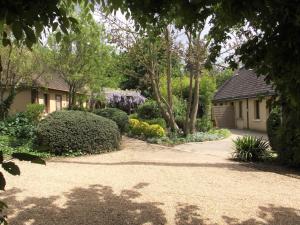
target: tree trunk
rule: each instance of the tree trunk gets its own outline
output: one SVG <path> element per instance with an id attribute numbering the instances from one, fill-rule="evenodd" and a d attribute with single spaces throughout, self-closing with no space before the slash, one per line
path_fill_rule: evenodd
<path id="1" fill-rule="evenodd" d="M 172 67 L 171 52 L 170 37 L 168 28 L 167 26 L 165 33 L 166 31 L 165 36 L 167 48 L 167 93 L 168 103 L 170 107 L 171 111 L 173 111 L 173 104 L 172 87 L 171 69 Z"/>
<path id="2" fill-rule="evenodd" d="M 176 123 L 173 113 L 173 111 L 171 111 L 170 107 L 167 102 L 162 96 L 159 89 L 158 85 L 154 77 L 154 72 L 150 72 L 150 78 L 152 86 L 154 92 L 154 96 L 160 110 L 163 117 L 167 123 L 170 127 L 172 131 L 176 131 L 179 129 Z M 164 105 L 166 106 L 167 110 L 165 110 Z"/>
<path id="3" fill-rule="evenodd" d="M 190 122 L 190 118 L 192 102 L 193 92 L 193 75 L 191 70 L 190 72 L 189 89 L 189 93 L 187 105 L 186 115 L 184 129 L 184 134 L 187 135 L 190 133 L 190 125 L 189 127 Z"/>
<path id="4" fill-rule="evenodd" d="M 199 100 L 199 90 L 200 78 L 199 71 L 197 71 L 195 77 L 194 91 L 193 96 L 193 102 L 191 110 L 190 120 L 189 127 L 190 133 L 195 133 L 196 129 L 196 122 L 198 110 Z"/>

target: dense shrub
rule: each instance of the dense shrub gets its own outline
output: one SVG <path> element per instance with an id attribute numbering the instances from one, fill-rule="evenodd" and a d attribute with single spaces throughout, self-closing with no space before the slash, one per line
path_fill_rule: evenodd
<path id="1" fill-rule="evenodd" d="M 154 118 L 152 119 L 144 120 L 142 121 L 146 122 L 151 125 L 156 124 L 160 125 L 161 127 L 166 128 L 167 126 L 167 125 L 164 119 L 162 118 Z"/>
<path id="2" fill-rule="evenodd" d="M 175 119 L 175 121 L 178 126 L 181 130 L 184 130 L 185 124 L 185 119 L 187 119 L 183 116 L 176 116 Z"/>
<path id="3" fill-rule="evenodd" d="M 300 168 L 300 113 L 300 109 L 294 108 L 290 105 L 284 104 L 283 108 L 282 117 L 282 122 L 281 126 L 279 130 L 279 143 L 278 141 L 279 148 L 274 150 L 277 150 L 279 160 L 283 163 L 287 165 Z"/>
<path id="4" fill-rule="evenodd" d="M 127 131 L 129 123 L 129 119 L 127 114 L 123 111 L 119 109 L 115 108 L 107 108 L 103 109 L 98 109 L 94 111 L 94 113 L 100 116 L 111 119 L 111 120 L 115 121 L 119 128 L 122 133 L 126 131 Z"/>
<path id="5" fill-rule="evenodd" d="M 43 114 L 45 107 L 44 105 L 40 104 L 28 104 L 26 108 L 25 115 L 28 119 L 29 120 L 32 122 L 37 123 L 41 118 Z"/>
<path id="6" fill-rule="evenodd" d="M 151 100 L 147 100 L 144 104 L 140 105 L 137 110 L 138 117 L 141 119 L 150 119 L 157 118 L 161 117 L 161 113 L 159 108 L 156 102 L 157 101 Z"/>
<path id="7" fill-rule="evenodd" d="M 204 132 L 206 132 L 212 129 L 213 127 L 212 121 L 208 118 L 208 117 L 204 116 L 201 118 L 197 119 L 196 123 L 196 127 L 197 131 Z"/>
<path id="8" fill-rule="evenodd" d="M 163 128 L 160 125 L 156 124 L 149 125 L 147 122 L 140 121 L 136 119 L 130 119 L 129 121 L 129 125 L 130 133 L 137 136 L 143 136 L 149 138 L 157 137 L 161 137 L 165 136 L 165 132 Z"/>
<path id="9" fill-rule="evenodd" d="M 37 144 L 46 149 L 57 154 L 61 154 L 74 152 L 91 153 L 97 153 L 118 148 L 120 143 L 120 133 L 115 122 L 111 120 L 91 113 L 78 111 L 58 111 L 49 115 L 38 124 L 37 131 Z"/>
<path id="10" fill-rule="evenodd" d="M 0 126 L 0 134 L 5 135 L 13 136 L 17 138 L 28 139 L 34 137 L 35 133 L 36 126 L 34 125 L 30 119 L 28 119 L 25 113 L 18 113 L 14 115 L 9 117 L 4 121 L 1 121 Z"/>
<path id="11" fill-rule="evenodd" d="M 280 148 L 280 140 L 279 133 L 281 125 L 281 114 L 279 109 L 278 108 L 274 108 L 271 112 L 268 118 L 267 123 L 267 132 L 270 145 L 273 150 L 277 150 L 277 152 Z"/>
<path id="12" fill-rule="evenodd" d="M 235 146 L 235 150 L 233 153 L 233 158 L 243 161 L 261 161 L 268 157 L 268 150 L 269 146 L 267 141 L 263 140 L 263 137 L 259 138 L 252 136 L 245 136 L 243 137 L 239 137 L 235 140 L 233 141 Z"/>
<path id="13" fill-rule="evenodd" d="M 177 117 L 185 117 L 186 113 L 186 104 L 183 100 L 183 99 L 178 98 L 174 96 L 173 99 L 173 108 L 174 116 Z"/>

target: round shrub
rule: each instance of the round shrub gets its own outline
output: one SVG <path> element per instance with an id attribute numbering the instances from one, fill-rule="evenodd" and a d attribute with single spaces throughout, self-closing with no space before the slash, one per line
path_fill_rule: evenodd
<path id="1" fill-rule="evenodd" d="M 267 123 L 267 132 L 270 145 L 273 150 L 275 150 L 279 151 L 280 149 L 280 140 L 279 133 L 281 125 L 281 114 L 279 109 L 278 108 L 274 108 L 271 112 L 268 118 Z"/>
<path id="2" fill-rule="evenodd" d="M 61 154 L 74 152 L 91 153 L 99 153 L 105 151 L 117 149 L 119 146 L 121 137 L 117 126 L 115 122 L 111 120 L 91 113 L 79 111 L 60 111 L 52 113 L 40 122 L 37 128 L 37 144 L 50 151 L 57 154 Z"/>
<path id="3" fill-rule="evenodd" d="M 119 109 L 115 108 L 107 108 L 103 109 L 98 109 L 94 111 L 94 113 L 100 116 L 111 119 L 111 120 L 115 121 L 119 128 L 122 133 L 126 131 L 127 131 L 129 123 L 129 119 L 127 114 L 123 111 Z"/>
<path id="4" fill-rule="evenodd" d="M 161 113 L 159 108 L 156 102 L 157 101 L 152 100 L 148 100 L 143 104 L 138 107 L 137 112 L 139 118 L 142 119 L 150 119 L 157 118 L 161 117 Z"/>
<path id="5" fill-rule="evenodd" d="M 129 122 L 130 125 L 129 126 L 130 131 L 133 135 L 149 137 L 149 138 L 156 137 L 161 137 L 165 136 L 165 131 L 160 125 L 156 124 L 149 125 L 147 122 L 140 121 L 136 119 L 130 119 Z"/>
<path id="6" fill-rule="evenodd" d="M 157 124 L 152 124 L 154 125 L 149 125 L 146 130 L 146 137 L 151 138 L 157 137 L 158 138 L 165 136 L 165 131 L 161 126 Z"/>

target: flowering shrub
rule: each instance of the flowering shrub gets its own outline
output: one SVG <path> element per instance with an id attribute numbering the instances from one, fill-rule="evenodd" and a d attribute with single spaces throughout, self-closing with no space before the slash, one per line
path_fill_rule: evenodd
<path id="1" fill-rule="evenodd" d="M 165 131 L 160 125 L 156 124 L 150 125 L 146 122 L 143 122 L 136 119 L 130 119 L 129 122 L 129 126 L 130 132 L 134 135 L 140 136 L 144 136 L 148 138 L 157 137 L 161 137 L 165 136 Z"/>
<path id="2" fill-rule="evenodd" d="M 152 124 L 154 125 L 149 125 L 146 130 L 146 136 L 149 137 L 161 137 L 165 136 L 165 131 L 161 126 L 157 124 Z"/>
<path id="3" fill-rule="evenodd" d="M 107 104 L 111 107 L 113 107 L 121 109 L 130 113 L 132 111 L 145 102 L 146 98 L 139 93 L 140 92 L 128 91 L 123 91 L 121 92 L 108 93 L 106 94 L 106 98 Z"/>

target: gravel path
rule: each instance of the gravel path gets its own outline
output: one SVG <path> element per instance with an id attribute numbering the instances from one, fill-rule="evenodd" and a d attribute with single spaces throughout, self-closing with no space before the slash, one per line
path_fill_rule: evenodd
<path id="1" fill-rule="evenodd" d="M 153 145 L 132 139 L 124 138 L 122 151 L 99 155 L 74 158 L 62 158 L 49 161 L 46 166 L 35 165 L 26 163 L 19 163 L 22 173 L 20 177 L 7 176 L 7 191 L 2 194 L 2 199 L 9 204 L 9 224 L 14 225 L 140 225 L 158 225 L 162 224 L 193 225 L 300 225 L 300 179 L 296 176 L 291 176 L 283 171 L 279 173 L 264 169 L 258 169 L 253 166 L 228 160 L 232 146 L 230 139 L 242 134 L 234 130 L 232 137 L 221 141 L 185 144 L 171 148 Z"/>

